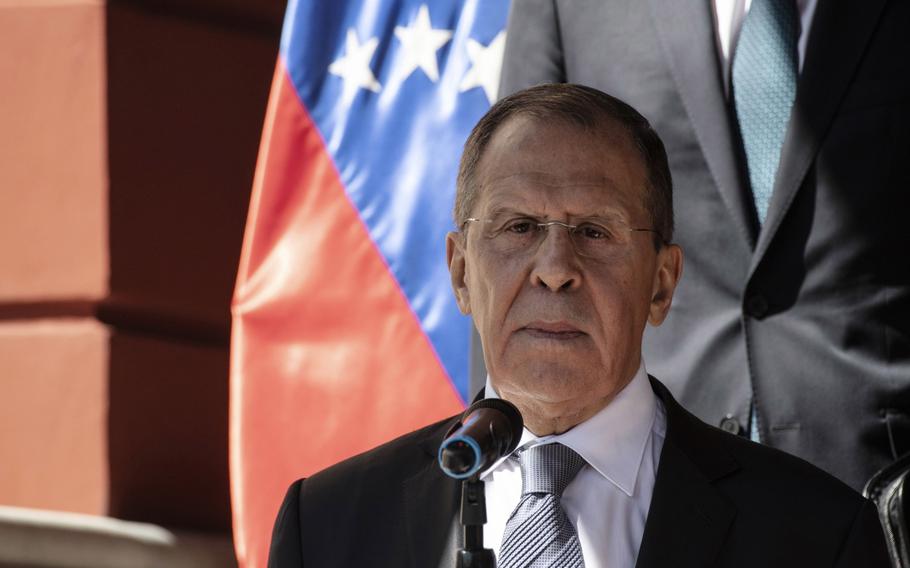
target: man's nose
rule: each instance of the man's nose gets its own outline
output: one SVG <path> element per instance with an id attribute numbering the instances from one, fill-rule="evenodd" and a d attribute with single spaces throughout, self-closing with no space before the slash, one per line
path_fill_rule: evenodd
<path id="1" fill-rule="evenodd" d="M 532 284 L 546 287 L 552 291 L 575 289 L 580 283 L 581 278 L 578 260 L 569 230 L 559 225 L 552 225 L 543 230 L 541 241 L 534 258 L 534 264 L 531 274 Z"/>

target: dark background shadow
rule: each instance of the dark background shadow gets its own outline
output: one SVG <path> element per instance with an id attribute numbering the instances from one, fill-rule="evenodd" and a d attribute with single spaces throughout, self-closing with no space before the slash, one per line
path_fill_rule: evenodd
<path id="1" fill-rule="evenodd" d="M 107 35 L 110 201 L 110 296 L 99 305 L 98 318 L 110 327 L 109 459 L 111 516 L 197 530 L 228 532 L 231 526 L 228 467 L 228 373 L 231 299 L 263 119 L 277 55 L 284 7 L 284 0 L 132 0 L 107 3 Z"/>

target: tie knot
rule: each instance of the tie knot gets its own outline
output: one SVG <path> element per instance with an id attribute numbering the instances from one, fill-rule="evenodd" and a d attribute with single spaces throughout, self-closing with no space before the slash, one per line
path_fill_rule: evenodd
<path id="1" fill-rule="evenodd" d="M 522 477 L 522 495 L 533 493 L 546 493 L 561 497 L 564 490 L 587 462 L 582 457 L 569 447 L 558 443 L 552 443 L 532 447 L 521 451 L 519 455 Z"/>

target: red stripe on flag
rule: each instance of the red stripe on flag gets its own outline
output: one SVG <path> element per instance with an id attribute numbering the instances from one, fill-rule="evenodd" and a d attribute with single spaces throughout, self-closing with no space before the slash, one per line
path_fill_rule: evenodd
<path id="1" fill-rule="evenodd" d="M 319 133 L 300 100 L 285 69 L 280 61 L 276 69 L 262 140 L 234 300 L 231 369 L 231 477 L 235 543 L 241 567 L 265 568 L 271 530 L 281 500 L 290 482 L 416 428 L 459 411 L 463 405 L 419 323 L 349 199 Z"/>

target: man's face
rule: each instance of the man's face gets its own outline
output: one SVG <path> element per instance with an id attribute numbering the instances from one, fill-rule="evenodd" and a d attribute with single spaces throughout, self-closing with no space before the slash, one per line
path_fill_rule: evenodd
<path id="1" fill-rule="evenodd" d="M 652 232 L 624 231 L 618 242 L 603 250 L 598 233 L 570 234 L 565 227 L 553 226 L 538 234 L 533 222 L 559 221 L 575 225 L 589 221 L 621 228 L 653 228 L 644 201 L 647 178 L 642 160 L 624 132 L 614 124 L 589 134 L 577 127 L 516 116 L 499 127 L 486 149 L 475 174 L 479 193 L 470 216 L 481 220 L 468 223 L 462 232 L 448 235 L 447 250 L 453 285 L 460 308 L 465 314 L 472 314 L 482 341 L 486 364 L 494 387 L 502 397 L 517 404 L 537 435 L 568 429 L 602 409 L 633 377 L 639 365 L 642 334 L 647 320 L 657 325 L 665 318 L 681 268 L 681 254 L 677 246 L 666 246 L 656 252 Z"/>

